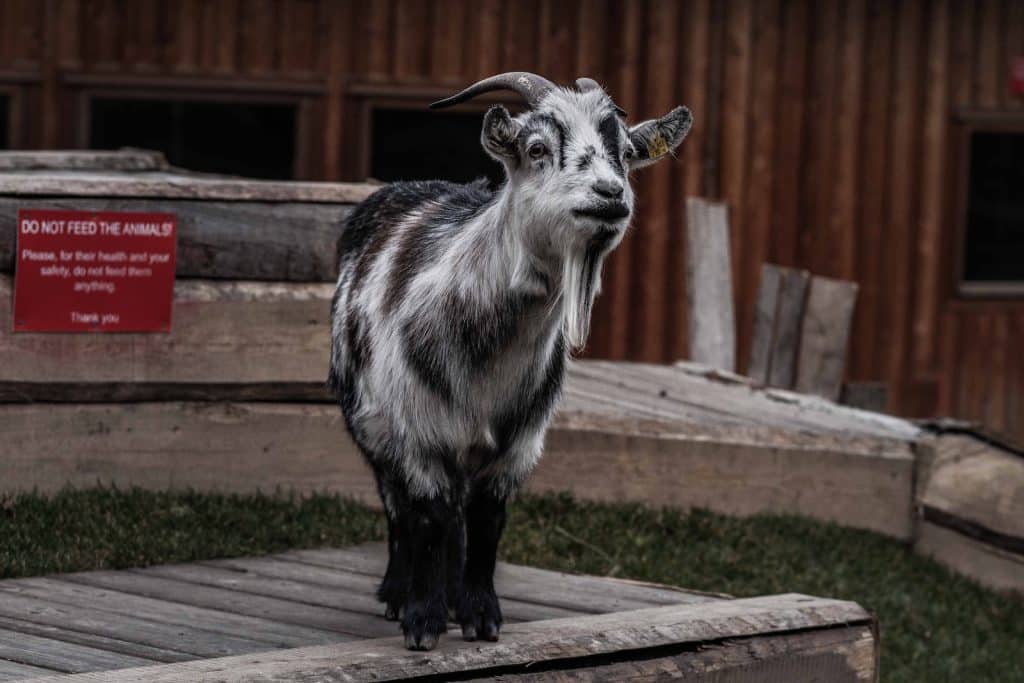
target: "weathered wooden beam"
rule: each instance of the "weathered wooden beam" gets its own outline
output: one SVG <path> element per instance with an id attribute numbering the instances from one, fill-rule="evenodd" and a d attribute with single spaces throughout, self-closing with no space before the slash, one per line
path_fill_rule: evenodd
<path id="1" fill-rule="evenodd" d="M 844 379 L 847 351 L 858 288 L 856 283 L 815 276 L 811 281 L 801 332 L 796 378 L 794 387 L 797 391 L 814 394 L 832 400 L 838 400 Z"/>
<path id="2" fill-rule="evenodd" d="M 186 174 L 173 172 L 125 173 L 106 172 L 88 173 L 69 171 L 43 170 L 0 173 L 0 195 L 25 197 L 34 196 L 59 197 L 104 197 L 217 200 L 230 201 L 341 203 L 353 203 L 361 201 L 380 188 L 377 184 L 280 181 L 237 179 Z"/>
<path id="3" fill-rule="evenodd" d="M 804 313 L 807 289 L 810 277 L 807 271 L 785 268 L 765 263 L 762 268 L 762 278 L 756 305 L 750 362 L 747 375 L 756 381 L 769 386 L 788 389 L 792 387 L 795 377 L 801 324 Z"/>
<path id="4" fill-rule="evenodd" d="M 687 258 L 686 278 L 689 316 L 690 359 L 722 370 L 736 371 L 736 330 L 733 295 L 728 210 L 727 205 L 698 198 L 688 198 L 686 202 Z"/>
<path id="5" fill-rule="evenodd" d="M 411 677 L 457 675 L 468 680 L 508 676 L 513 680 L 530 680 L 542 674 L 572 674 L 594 680 L 623 680 L 622 675 L 673 671 L 699 681 L 700 677 L 744 683 L 763 681 L 826 680 L 837 683 L 875 680 L 877 651 L 871 615 L 854 603 L 789 594 L 776 596 L 667 607 L 508 625 L 498 644 L 467 644 L 454 637 L 443 638 L 438 650 L 428 653 L 408 652 L 397 637 L 152 667 L 67 678 L 67 683 L 138 681 L 173 683 L 211 678 L 226 682 L 252 679 L 342 681 L 350 682 L 394 680 Z M 803 678 L 782 677 L 796 658 Z M 51 683 L 60 679 L 44 678 L 39 683 Z"/>
<path id="6" fill-rule="evenodd" d="M 95 385 L 136 383 L 234 385 L 255 385 L 275 383 L 307 385 L 325 382 L 329 344 L 328 319 L 333 285 L 185 280 L 176 282 L 172 332 L 164 334 L 60 334 L 13 333 L 12 328 L 12 279 L 0 275 L 0 376 L 0 386 L 6 386 L 5 393 L 27 390 L 42 383 Z"/>
<path id="7" fill-rule="evenodd" d="M 59 171 L 110 171 L 139 172 L 168 170 L 169 166 L 162 152 L 139 149 L 122 149 L 117 151 L 85 150 L 5 151 L 0 153 L 0 172 L 12 172 L 50 170 Z"/>
<path id="8" fill-rule="evenodd" d="M 161 402 L 126 404 L 13 404 L 0 407 L 0 480 L 4 490 L 55 492 L 65 485 L 91 486 L 99 482 L 160 490 L 170 488 L 249 492 L 279 488 L 303 493 L 327 490 L 379 505 L 372 475 L 347 434 L 338 407 L 327 404 Z M 910 444 L 894 440 L 805 439 L 763 438 L 765 430 L 723 429 L 721 439 L 707 431 L 651 433 L 651 424 L 612 415 L 585 415 L 561 412 L 548 436 L 545 456 L 527 483 L 531 492 L 568 491 L 583 499 L 607 502 L 641 502 L 653 506 L 704 507 L 727 514 L 747 515 L 765 512 L 806 515 L 907 539 L 911 536 L 914 456 Z"/>
<path id="9" fill-rule="evenodd" d="M 166 200 L 90 197 L 29 198 L 0 196 L 0 273 L 12 273 L 14 268 L 18 209 L 73 209 L 109 211 L 170 212 L 177 216 L 177 232 L 176 276 L 180 278 L 198 278 L 313 282 L 331 282 L 337 277 L 337 244 L 353 205 L 342 203 L 307 203 L 293 202 Z"/>

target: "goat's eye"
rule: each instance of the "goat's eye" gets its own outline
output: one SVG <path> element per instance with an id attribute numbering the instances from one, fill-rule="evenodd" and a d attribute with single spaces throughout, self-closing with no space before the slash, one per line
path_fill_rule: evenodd
<path id="1" fill-rule="evenodd" d="M 547 152 L 547 148 L 543 143 L 535 142 L 529 146 L 527 151 L 529 156 L 533 159 L 541 159 Z"/>

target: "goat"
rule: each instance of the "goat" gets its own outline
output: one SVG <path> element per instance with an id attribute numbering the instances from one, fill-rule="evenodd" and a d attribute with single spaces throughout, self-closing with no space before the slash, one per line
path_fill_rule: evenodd
<path id="1" fill-rule="evenodd" d="M 484 116 L 481 139 L 484 150 L 505 167 L 505 182 L 493 192 L 481 181 L 465 185 L 439 181 L 395 182 L 377 191 L 352 211 L 339 245 L 340 271 L 332 304 L 332 350 L 328 383 L 336 393 L 348 430 L 374 472 L 387 519 L 389 560 L 376 597 L 386 604 L 385 617 L 400 621 L 407 649 L 431 650 L 446 629 L 450 607 L 465 639 L 497 640 L 503 619 L 493 583 L 497 547 L 505 525 L 506 503 L 539 459 L 570 354 L 584 345 L 603 260 L 623 238 L 635 204 L 627 173 L 672 153 L 686 135 L 693 119 L 685 107 L 629 128 L 623 122 L 624 114 L 593 79 L 578 78 L 575 88 L 562 88 L 530 72 L 511 72 L 487 78 L 430 107 L 452 106 L 489 91 L 505 89 L 524 97 L 529 109 L 515 118 L 502 106 L 492 106 Z"/>

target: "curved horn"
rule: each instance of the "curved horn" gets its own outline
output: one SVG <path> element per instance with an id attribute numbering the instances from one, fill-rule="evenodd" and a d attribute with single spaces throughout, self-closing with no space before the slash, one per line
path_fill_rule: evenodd
<path id="1" fill-rule="evenodd" d="M 498 90 L 511 90 L 522 96 L 531 107 L 536 106 L 546 93 L 555 88 L 555 84 L 540 76 L 529 72 L 507 72 L 490 77 L 473 84 L 457 94 L 430 104 L 430 109 L 437 109 L 455 105 L 473 98 L 483 93 Z"/>

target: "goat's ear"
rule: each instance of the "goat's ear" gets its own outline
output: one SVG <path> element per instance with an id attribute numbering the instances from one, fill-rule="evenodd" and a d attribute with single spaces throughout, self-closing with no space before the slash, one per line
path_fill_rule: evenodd
<path id="1" fill-rule="evenodd" d="M 497 105 L 491 107 L 485 115 L 481 135 L 481 142 L 484 149 L 492 156 L 500 161 L 513 161 L 517 159 L 516 139 L 519 132 L 519 126 L 503 106 Z"/>
<path id="2" fill-rule="evenodd" d="M 643 167 L 653 163 L 675 151 L 690 130 L 692 123 L 692 115 L 686 107 L 677 107 L 663 117 L 643 122 L 630 128 L 629 133 L 631 148 L 627 159 L 630 169 Z"/>

